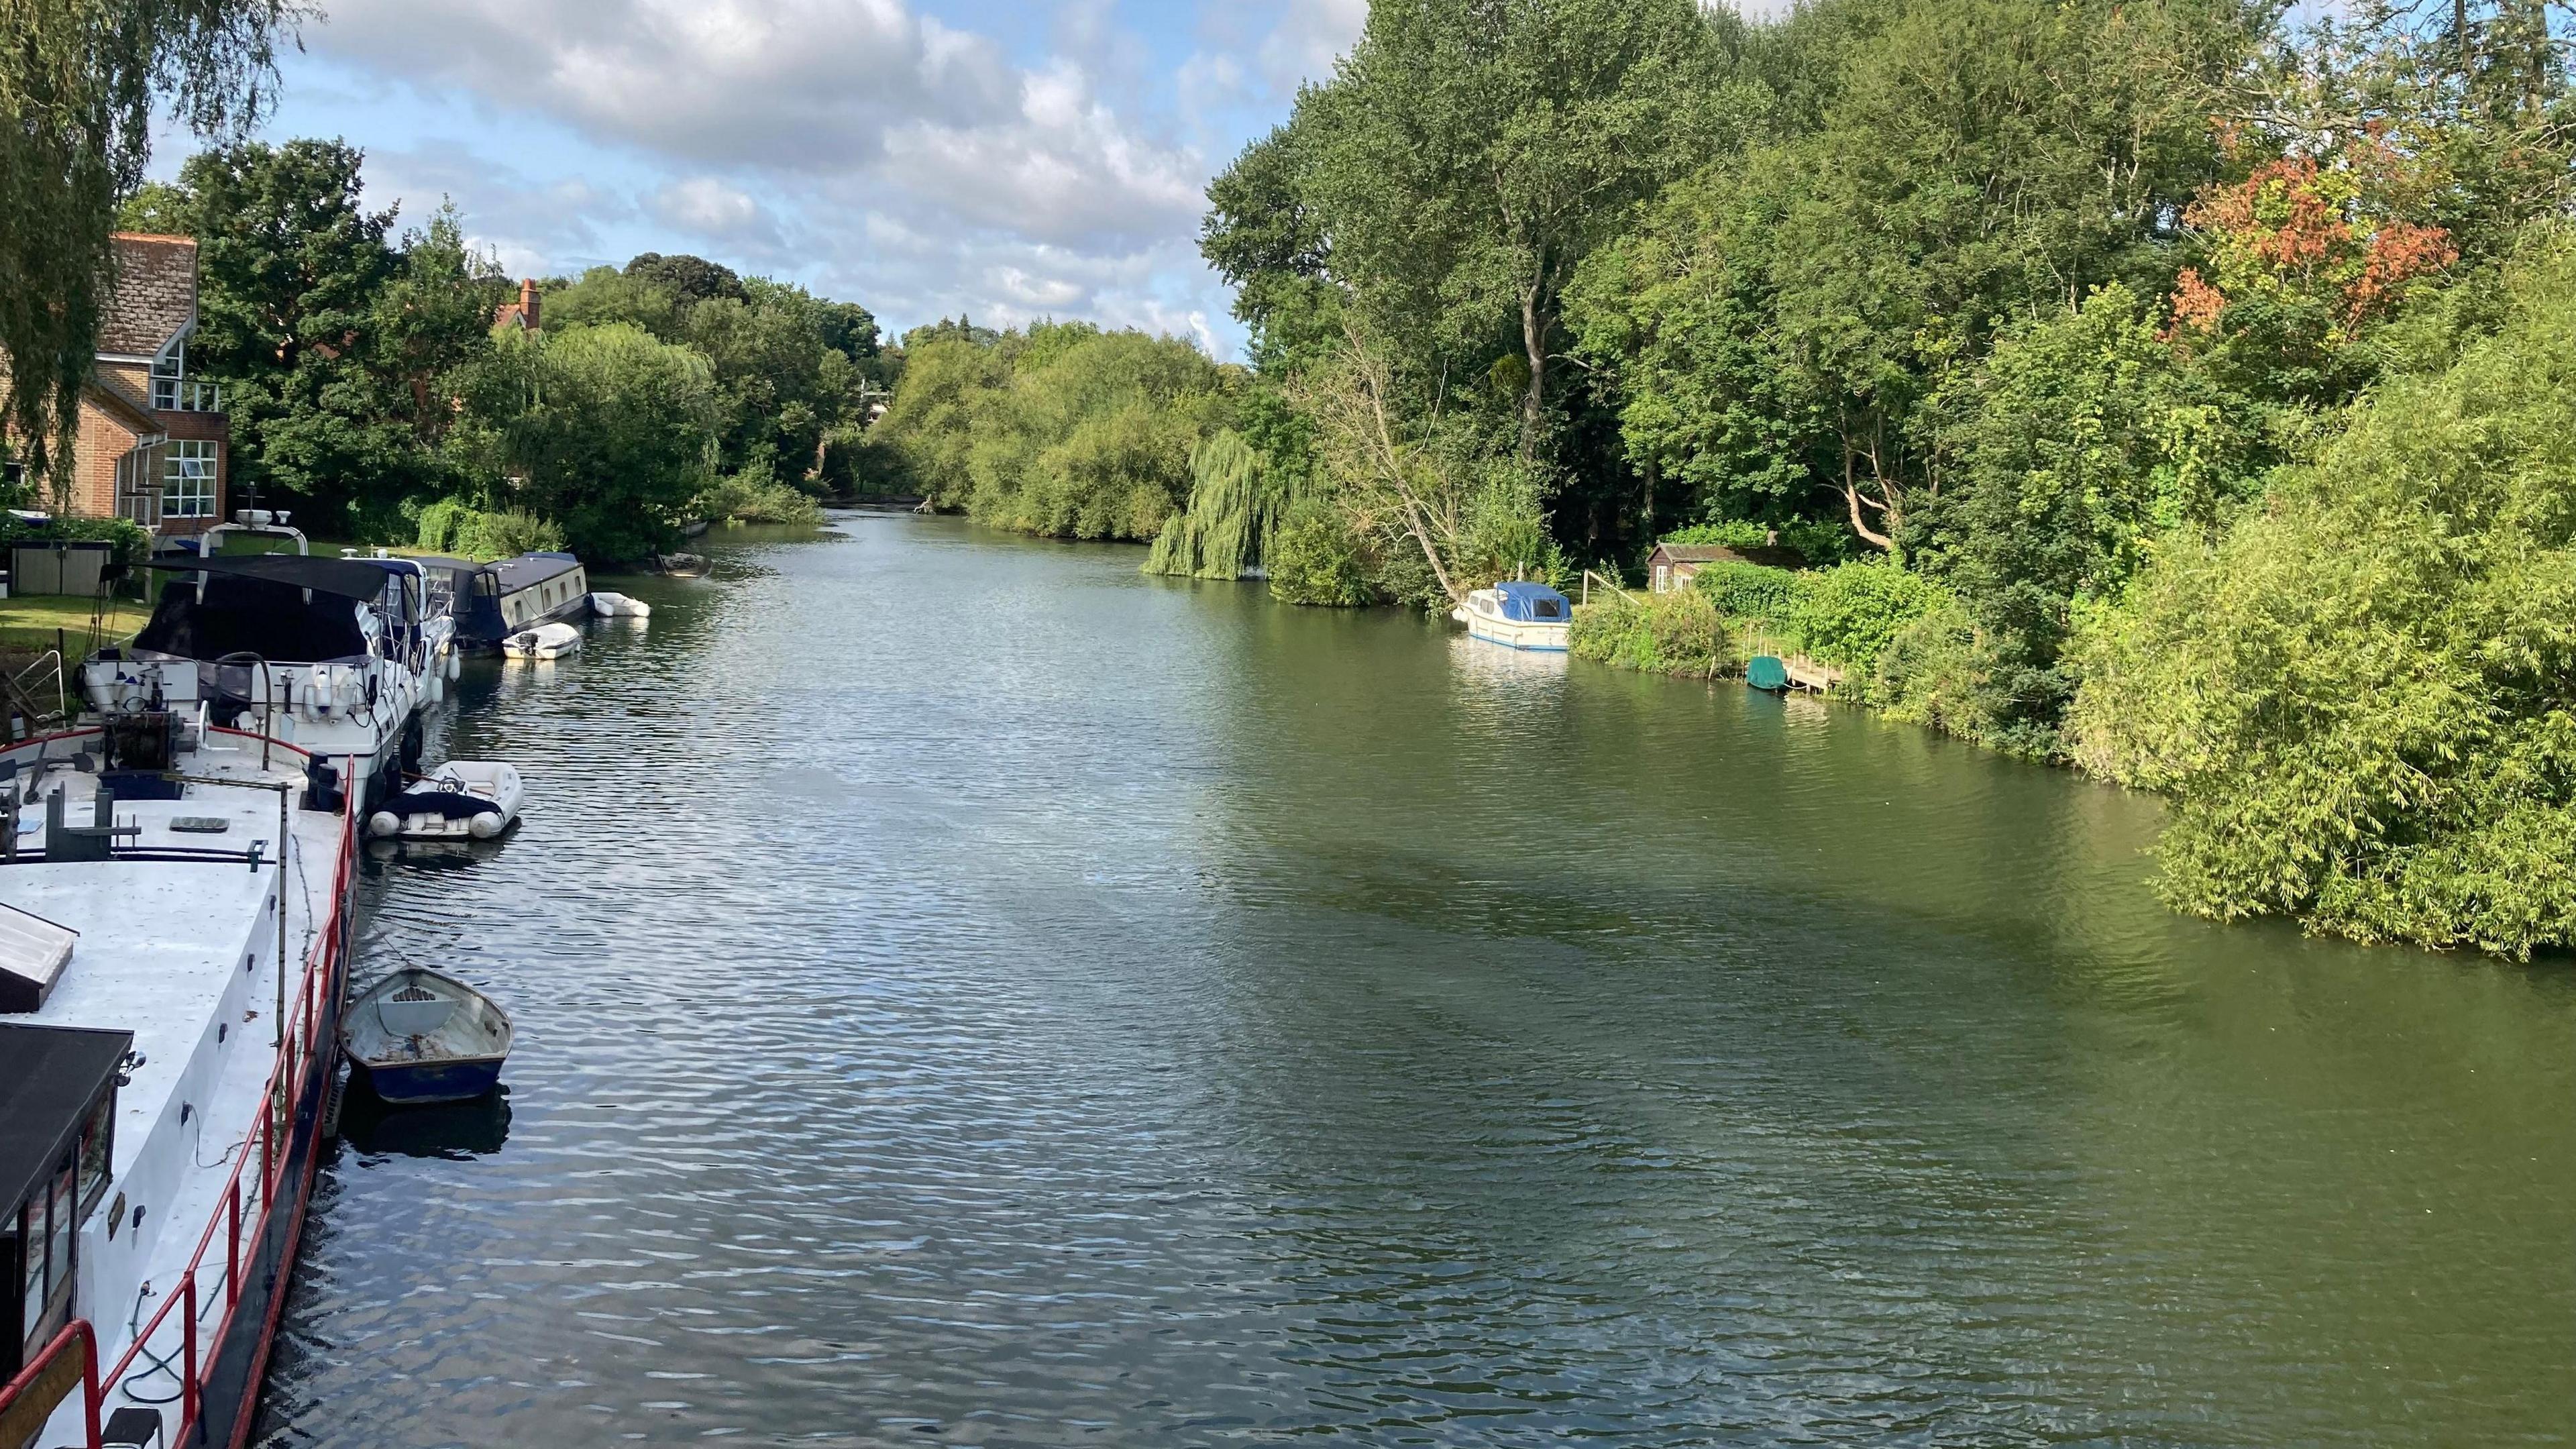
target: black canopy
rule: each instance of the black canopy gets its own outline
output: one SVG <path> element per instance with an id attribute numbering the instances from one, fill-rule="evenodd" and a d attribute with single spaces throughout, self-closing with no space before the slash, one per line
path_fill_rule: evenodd
<path id="1" fill-rule="evenodd" d="M 155 569 L 277 583 L 363 601 L 383 596 L 389 571 L 376 563 L 364 560 L 279 553 L 189 558 L 154 559 L 144 566 Z"/>
<path id="2" fill-rule="evenodd" d="M 0 1024 L 0 1214 L 12 1213 L 48 1177 L 74 1143 L 92 1107 L 132 1043 L 131 1032 Z"/>

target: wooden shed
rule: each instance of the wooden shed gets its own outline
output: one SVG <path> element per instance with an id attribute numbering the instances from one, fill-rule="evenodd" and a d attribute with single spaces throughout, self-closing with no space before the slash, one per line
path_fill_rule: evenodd
<path id="1" fill-rule="evenodd" d="M 1648 577 L 1650 592 L 1663 593 L 1688 587 L 1694 575 L 1706 564 L 1726 561 L 1750 563 L 1778 568 L 1795 569 L 1805 567 L 1805 560 L 1793 550 L 1776 546 L 1737 548 L 1715 545 L 1658 543 L 1648 558 Z"/>

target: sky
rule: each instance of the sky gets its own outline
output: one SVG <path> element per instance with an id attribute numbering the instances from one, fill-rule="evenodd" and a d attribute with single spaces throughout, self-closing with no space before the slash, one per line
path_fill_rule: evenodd
<path id="1" fill-rule="evenodd" d="M 262 130 L 266 138 L 338 137 L 364 149 L 368 203 L 400 206 L 399 226 L 419 224 L 452 198 L 471 237 L 512 275 L 571 275 L 647 251 L 686 251 L 868 306 L 892 332 L 951 315 L 997 325 L 1072 316 L 1193 338 L 1221 359 L 1241 353 L 1227 288 L 1201 263 L 1194 244 L 1208 178 L 1287 114 L 1301 81 L 1326 78 L 1365 18 L 1365 0 L 328 0 L 281 63 L 282 97 Z M 182 133 L 158 145 L 154 171 L 172 176 L 194 144 Z"/>

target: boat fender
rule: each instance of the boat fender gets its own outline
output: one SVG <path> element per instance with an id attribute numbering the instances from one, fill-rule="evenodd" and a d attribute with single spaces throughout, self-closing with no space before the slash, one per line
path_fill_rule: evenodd
<path id="1" fill-rule="evenodd" d="M 371 837 L 381 839 L 394 837 L 401 829 L 404 822 L 390 811 L 378 810 L 369 817 L 368 832 Z"/>
<path id="2" fill-rule="evenodd" d="M 444 670 L 446 680 L 455 681 L 461 676 L 461 654 L 451 645 L 447 651 Z"/>

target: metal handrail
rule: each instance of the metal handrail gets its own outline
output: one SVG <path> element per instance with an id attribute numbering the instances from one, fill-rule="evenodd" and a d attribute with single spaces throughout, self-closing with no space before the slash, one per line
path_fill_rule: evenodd
<path id="1" fill-rule="evenodd" d="M 6 1386 L 0 1386 L 0 1420 L 5 1420 L 8 1408 L 52 1371 L 56 1360 L 76 1344 L 82 1352 L 82 1387 L 87 1443 L 95 1449 L 102 1443 L 101 1410 L 104 1394 L 98 1375 L 95 1331 L 87 1319 L 72 1319 Z M 42 1410 L 49 1419 L 62 1400 L 60 1396 Z"/>
<path id="2" fill-rule="evenodd" d="M 296 1001 L 294 1029 L 281 1031 L 276 1060 L 264 1092 L 259 1130 L 260 1164 L 255 1205 L 246 1207 L 242 1180 L 252 1154 L 240 1150 L 223 1192 L 223 1206 L 210 1218 L 181 1277 L 178 1291 L 169 1294 L 106 1375 L 97 1374 L 95 1342 L 89 1343 L 87 1449 L 103 1449 L 98 1408 L 123 1379 L 176 1308 L 183 1308 L 180 1375 L 182 1410 L 179 1431 L 168 1442 L 186 1442 L 202 1411 L 199 1280 L 219 1227 L 226 1228 L 221 1315 L 213 1335 L 219 1345 L 239 1308 L 241 1253 L 246 1220 L 255 1214 L 254 1239 L 274 1206 L 289 1162 L 280 1140 L 291 1087 L 316 1051 L 336 1050 L 336 1023 L 324 1009 L 319 993 L 336 962 L 355 857 L 358 793 L 352 790 L 344 802 L 341 843 L 327 915 L 307 957 Z M 25 1373 L 0 1392 L 0 1412 L 5 1412 L 30 1376 Z M 285 853 L 283 840 L 278 858 L 282 899 Z M 58 1337 L 36 1366 L 60 1350 L 63 1339 Z"/>

